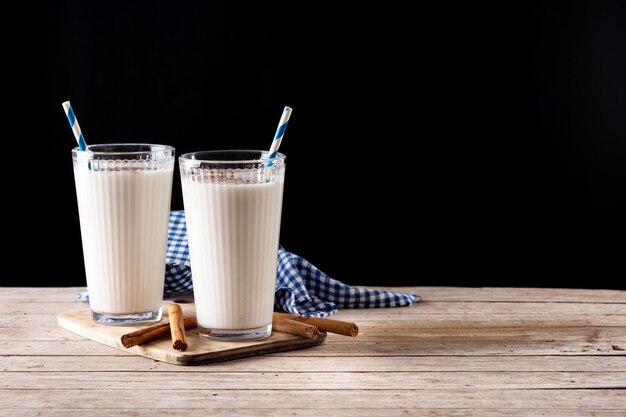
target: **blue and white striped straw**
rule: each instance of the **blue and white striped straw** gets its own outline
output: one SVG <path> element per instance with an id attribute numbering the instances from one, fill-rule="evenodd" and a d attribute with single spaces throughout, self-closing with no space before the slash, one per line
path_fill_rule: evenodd
<path id="1" fill-rule="evenodd" d="M 292 110 L 292 108 L 285 106 L 278 125 L 276 133 L 268 153 L 268 158 L 270 161 L 267 162 L 266 167 L 271 167 L 273 164 L 271 160 L 274 159 L 278 154 L 278 150 L 285 133 Z"/>
<path id="2" fill-rule="evenodd" d="M 87 145 L 79 125 L 69 101 L 65 101 L 62 105 L 64 109 L 71 127 L 72 129 L 80 150 L 84 152 L 87 148 Z"/>

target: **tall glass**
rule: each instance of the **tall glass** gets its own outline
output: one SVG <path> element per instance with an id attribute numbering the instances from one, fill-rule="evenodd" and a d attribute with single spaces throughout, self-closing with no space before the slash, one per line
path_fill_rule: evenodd
<path id="1" fill-rule="evenodd" d="M 285 156 L 281 154 L 270 161 L 266 152 L 234 150 L 188 153 L 179 158 L 186 217 L 193 285 L 199 334 L 203 337 L 216 340 L 242 340 L 261 339 L 271 335 L 277 263 L 285 166 Z"/>
<path id="2" fill-rule="evenodd" d="M 104 324 L 120 324 L 156 322 L 161 321 L 168 225 L 175 149 L 169 146 L 146 144 L 106 144 L 90 146 L 85 152 L 76 148 L 72 152 L 90 307 L 94 321 Z"/>

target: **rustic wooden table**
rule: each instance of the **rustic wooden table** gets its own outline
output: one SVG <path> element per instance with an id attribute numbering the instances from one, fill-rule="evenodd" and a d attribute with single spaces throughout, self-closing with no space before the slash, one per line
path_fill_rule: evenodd
<path id="1" fill-rule="evenodd" d="M 432 416 L 535 416 L 626 416 L 626 292 L 602 290 L 419 287 L 408 289 L 422 295 L 425 301 L 410 308 L 358 310 L 344 310 L 337 317 L 359 323 L 362 332 L 356 340 L 330 334 L 324 346 L 196 367 L 169 365 L 110 348 L 72 334 L 56 325 L 57 312 L 86 308 L 84 304 L 71 301 L 78 288 L 0 288 L 0 415 L 22 416 L 41 415 L 63 416 L 74 415 L 230 415 L 399 416 L 409 415 Z"/>

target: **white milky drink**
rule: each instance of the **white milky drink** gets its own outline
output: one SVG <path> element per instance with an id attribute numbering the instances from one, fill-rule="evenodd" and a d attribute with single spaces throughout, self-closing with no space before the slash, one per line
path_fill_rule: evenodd
<path id="1" fill-rule="evenodd" d="M 196 312 L 199 325 L 211 329 L 251 329 L 261 327 L 271 323 L 275 284 L 283 186 L 283 182 L 237 185 L 196 183 L 183 180 L 183 187 L 194 290 L 196 295 Z"/>
<path id="2" fill-rule="evenodd" d="M 141 323 L 159 321 L 161 317 L 166 251 L 174 156 L 174 148 L 158 145 L 119 144 L 121 145 L 92 145 L 87 152 L 74 151 L 74 171 L 90 307 L 94 321 L 107 324 Z"/>
<path id="3" fill-rule="evenodd" d="M 221 340 L 254 339 L 270 336 L 274 300 L 284 178 L 284 156 L 278 157 L 270 168 L 265 168 L 265 162 L 258 161 L 264 153 L 252 151 L 226 151 L 222 152 L 201 152 L 180 157 L 182 182 L 198 328 L 201 336 Z"/>

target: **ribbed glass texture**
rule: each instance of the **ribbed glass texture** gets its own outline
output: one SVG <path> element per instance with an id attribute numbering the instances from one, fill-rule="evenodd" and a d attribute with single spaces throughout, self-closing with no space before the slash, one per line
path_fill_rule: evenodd
<path id="1" fill-rule="evenodd" d="M 174 149 L 169 146 L 141 144 L 91 145 L 87 151 L 73 150 L 74 170 L 86 272 L 91 310 L 105 322 L 108 315 L 111 322 L 116 322 L 156 320 L 151 313 L 158 310 L 159 320 L 162 301 L 168 226 L 174 161 Z"/>
<path id="2" fill-rule="evenodd" d="M 179 159 L 186 216 L 196 311 L 200 334 L 208 337 L 221 334 L 230 339 L 268 336 L 271 329 L 280 227 L 285 165 L 285 155 L 280 155 L 272 160 L 272 166 L 268 167 L 267 153 L 259 151 L 220 151 L 185 154 Z"/>

